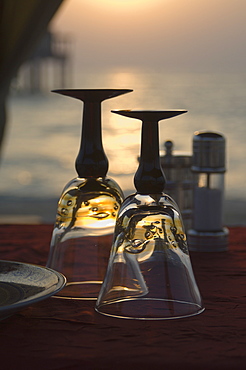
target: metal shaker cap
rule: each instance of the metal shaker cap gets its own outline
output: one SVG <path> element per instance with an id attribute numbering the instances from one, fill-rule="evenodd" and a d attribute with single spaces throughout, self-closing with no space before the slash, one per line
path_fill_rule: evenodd
<path id="1" fill-rule="evenodd" d="M 193 152 L 192 165 L 191 169 L 195 172 L 217 172 L 222 173 L 226 171 L 225 164 L 225 140 L 224 136 L 218 133 L 213 132 L 199 131 L 195 131 L 193 139 Z"/>

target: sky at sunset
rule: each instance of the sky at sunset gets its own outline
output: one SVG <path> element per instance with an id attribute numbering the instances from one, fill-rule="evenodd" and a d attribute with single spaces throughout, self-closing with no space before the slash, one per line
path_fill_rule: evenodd
<path id="1" fill-rule="evenodd" d="M 244 72 L 246 65 L 246 0 L 123 0 L 65 0 L 54 18 L 51 25 L 52 29 L 70 37 L 72 41 L 72 47 L 75 63 L 80 66 L 96 68 L 101 66 L 121 68 L 126 67 L 146 67 L 154 69 L 188 72 L 196 71 L 201 72 Z"/>

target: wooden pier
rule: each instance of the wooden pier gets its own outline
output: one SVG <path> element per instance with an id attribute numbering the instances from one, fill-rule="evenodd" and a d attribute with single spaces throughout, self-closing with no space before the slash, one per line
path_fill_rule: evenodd
<path id="1" fill-rule="evenodd" d="M 55 88 L 62 88 L 71 85 L 71 40 L 66 36 L 57 34 L 47 31 L 41 40 L 28 59 L 20 68 L 17 76 L 13 84 L 13 89 L 18 92 L 33 93 L 37 93 Z"/>

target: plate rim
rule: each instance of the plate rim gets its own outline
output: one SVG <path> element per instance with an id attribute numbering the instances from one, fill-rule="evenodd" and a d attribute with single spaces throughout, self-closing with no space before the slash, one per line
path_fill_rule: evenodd
<path id="1" fill-rule="evenodd" d="M 0 306 L 0 315 L 1 315 L 6 312 L 10 312 L 8 316 L 11 315 L 11 311 L 15 311 L 17 309 L 21 309 L 22 307 L 26 307 L 30 305 L 43 300 L 52 296 L 58 292 L 64 287 L 65 287 L 67 280 L 65 276 L 61 273 L 48 267 L 36 264 L 21 262 L 20 261 L 4 260 L 0 259 L 0 264 L 3 263 L 21 265 L 27 266 L 36 267 L 42 270 L 47 270 L 57 276 L 58 280 L 58 281 L 54 289 L 48 293 L 42 295 L 38 297 L 32 297 L 29 299 L 25 301 L 18 301 L 8 305 Z M 1 283 L 1 278 L 0 281 Z"/>

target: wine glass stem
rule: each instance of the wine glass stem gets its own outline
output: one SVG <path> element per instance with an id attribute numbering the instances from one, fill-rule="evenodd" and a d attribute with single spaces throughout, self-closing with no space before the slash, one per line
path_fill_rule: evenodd
<path id="1" fill-rule="evenodd" d="M 154 125 L 153 123 L 143 122 L 142 125 L 141 146 L 141 157 L 140 162 L 147 163 L 145 164 L 150 163 L 156 167 L 160 166 L 159 161 L 159 138 L 158 127 L 158 123 L 157 121 Z"/>
<path id="2" fill-rule="evenodd" d="M 93 177 L 97 178 L 106 176 L 108 169 L 108 160 L 105 154 L 102 143 L 101 112 L 101 101 L 97 102 L 85 101 L 84 104 L 83 115 L 83 119 L 81 141 L 80 149 L 77 157 L 75 166 L 78 173 L 79 177 Z"/>
<path id="3" fill-rule="evenodd" d="M 141 148 L 141 154 L 139 166 L 134 178 L 135 187 L 140 194 L 161 193 L 165 186 L 165 177 L 160 164 L 159 149 L 159 141 L 158 122 L 153 122 L 143 121 L 142 125 Z"/>

